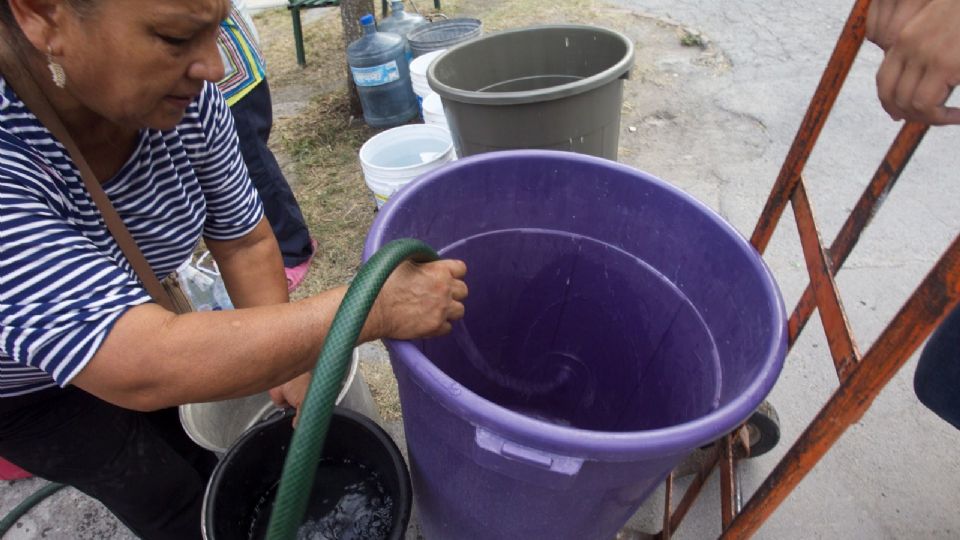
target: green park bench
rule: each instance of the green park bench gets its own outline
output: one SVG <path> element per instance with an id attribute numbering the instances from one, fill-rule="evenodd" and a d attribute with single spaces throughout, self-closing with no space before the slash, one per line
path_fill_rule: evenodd
<path id="1" fill-rule="evenodd" d="M 297 62 L 300 67 L 305 66 L 305 55 L 303 43 L 303 37 L 300 10 L 319 7 L 338 6 L 341 0 L 288 0 L 288 8 L 291 13 Z M 382 0 L 382 13 L 384 17 L 388 15 L 389 4 L 388 0 Z M 440 0 L 434 0 L 434 8 L 440 10 Z"/>
<path id="2" fill-rule="evenodd" d="M 305 55 L 303 43 L 303 37 L 300 10 L 305 9 L 339 5 L 339 0 L 288 0 L 288 8 L 290 11 L 292 19 L 297 62 L 300 67 L 305 66 Z"/>

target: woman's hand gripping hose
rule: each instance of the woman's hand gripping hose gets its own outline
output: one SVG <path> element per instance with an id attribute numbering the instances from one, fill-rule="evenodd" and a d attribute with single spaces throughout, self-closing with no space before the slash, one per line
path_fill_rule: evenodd
<path id="1" fill-rule="evenodd" d="M 436 252 L 424 243 L 411 239 L 399 239 L 386 244 L 364 264 L 351 284 L 337 312 L 325 341 L 300 411 L 300 420 L 287 454 L 266 538 L 273 540 L 286 540 L 294 538 L 303 518 L 328 429 L 335 401 L 352 353 L 370 314 L 372 324 L 379 328 L 378 334 L 395 339 L 409 339 L 443 334 L 450 331 L 452 321 L 463 317 L 463 306 L 460 302 L 466 295 L 466 288 L 459 279 L 466 270 L 460 261 L 446 261 L 447 265 L 421 267 L 404 262 L 409 258 L 418 263 L 438 260 Z M 438 280 L 421 279 L 409 273 L 449 271 L 453 279 L 446 292 L 450 296 L 443 306 L 427 306 L 426 311 L 418 303 L 442 301 L 443 294 L 428 291 L 429 284 Z M 423 313 L 435 314 L 428 320 L 423 320 Z M 397 275 L 390 276 L 398 266 Z M 381 288 L 385 293 L 378 299 Z"/>

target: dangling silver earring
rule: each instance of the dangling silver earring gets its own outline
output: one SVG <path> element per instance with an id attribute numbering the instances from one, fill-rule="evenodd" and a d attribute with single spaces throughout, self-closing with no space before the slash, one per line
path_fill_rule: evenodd
<path id="1" fill-rule="evenodd" d="M 54 61 L 51 47 L 48 45 L 47 57 L 48 61 L 48 68 L 50 71 L 52 80 L 58 88 L 64 88 L 66 83 L 66 76 L 62 66 Z"/>

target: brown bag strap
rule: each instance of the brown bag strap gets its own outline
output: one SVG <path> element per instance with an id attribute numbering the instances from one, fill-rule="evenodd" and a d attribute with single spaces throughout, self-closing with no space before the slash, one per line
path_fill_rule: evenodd
<path id="1" fill-rule="evenodd" d="M 154 301 L 170 311 L 178 312 L 173 303 L 105 193 L 96 177 L 57 114 L 29 71 L 23 67 L 11 49 L 9 35 L 5 35 L 0 47 L 0 70 L 9 84 L 28 108 L 65 148 L 77 167 L 86 188 L 99 210 L 107 227 L 144 286 Z"/>

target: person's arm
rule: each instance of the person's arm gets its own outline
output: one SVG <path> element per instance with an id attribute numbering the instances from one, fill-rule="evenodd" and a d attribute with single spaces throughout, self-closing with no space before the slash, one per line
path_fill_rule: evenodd
<path id="1" fill-rule="evenodd" d="M 206 240 L 206 244 L 217 262 L 234 306 L 239 308 L 286 303 L 289 298 L 280 250 L 269 224 L 265 217 L 251 233 L 237 240 L 221 241 Z M 270 389 L 271 400 L 279 407 L 291 406 L 299 410 L 308 388 L 312 372 L 308 370 L 292 379 Z"/>
<path id="2" fill-rule="evenodd" d="M 909 17 L 898 32 L 894 24 L 888 25 L 888 33 L 895 33 L 895 37 L 890 39 L 887 51 L 876 77 L 879 98 L 883 107 L 893 119 L 917 121 L 933 125 L 960 124 L 960 109 L 946 106 L 946 102 L 954 87 L 960 84 L 960 0 L 931 0 Z"/>
<path id="3" fill-rule="evenodd" d="M 145 304 L 131 308 L 119 319 L 94 356 L 73 380 L 73 384 L 111 403 L 137 410 L 152 410 L 184 403 L 231 398 L 256 393 L 288 381 L 312 367 L 346 288 L 340 287 L 298 302 L 225 311 L 192 313 L 175 315 L 154 304 Z M 466 267 L 461 261 L 446 260 L 427 264 L 404 263 L 394 271 L 377 300 L 361 335 L 361 342 L 386 337 L 401 339 L 439 335 L 450 331 L 450 321 L 462 317 L 466 286 L 460 279 L 465 275 Z"/>
<path id="4" fill-rule="evenodd" d="M 280 250 L 267 220 L 263 219 L 254 231 L 238 240 L 228 241 L 214 241 L 207 239 L 206 244 L 216 260 L 235 307 L 248 307 L 286 303 L 289 298 Z M 312 372 L 309 370 L 270 389 L 271 400 L 279 407 L 291 406 L 299 410 L 308 388 Z"/>
<path id="5" fill-rule="evenodd" d="M 285 303 L 289 300 L 281 253 L 268 221 L 264 218 L 250 233 L 234 240 L 219 240 L 205 239 L 205 244 L 216 262 L 234 306 L 240 308 Z"/>

